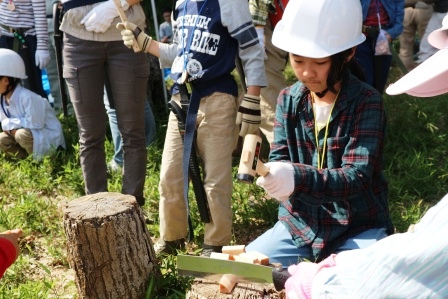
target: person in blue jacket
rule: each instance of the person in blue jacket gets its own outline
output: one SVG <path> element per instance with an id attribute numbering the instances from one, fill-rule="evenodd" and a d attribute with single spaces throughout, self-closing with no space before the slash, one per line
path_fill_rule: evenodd
<path id="1" fill-rule="evenodd" d="M 379 40 L 378 38 L 386 40 L 388 45 L 403 32 L 404 7 L 404 0 L 361 0 L 363 16 L 363 32 L 367 39 L 358 46 L 355 56 L 365 73 L 366 81 L 381 93 L 383 93 L 388 77 L 390 68 L 392 61 L 392 55 L 390 50 L 383 52 L 376 51 Z"/>

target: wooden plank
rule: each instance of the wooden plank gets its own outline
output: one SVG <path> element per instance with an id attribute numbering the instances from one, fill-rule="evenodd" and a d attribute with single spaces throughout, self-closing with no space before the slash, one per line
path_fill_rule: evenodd
<path id="1" fill-rule="evenodd" d="M 273 284 L 248 284 L 238 283 L 233 290 L 231 294 L 223 294 L 219 292 L 219 284 L 216 282 L 200 278 L 196 278 L 193 283 L 190 290 L 186 293 L 186 299 L 285 299 L 286 297 L 284 290 L 280 292 L 276 291 Z"/>

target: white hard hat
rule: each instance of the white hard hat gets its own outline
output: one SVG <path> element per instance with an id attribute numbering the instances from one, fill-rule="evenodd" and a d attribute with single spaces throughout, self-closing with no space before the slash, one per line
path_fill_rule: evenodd
<path id="1" fill-rule="evenodd" d="M 282 18 L 276 26 L 273 33 L 272 42 L 275 46 L 285 51 L 298 55 L 311 58 L 320 58 L 327 57 L 351 48 L 361 43 L 366 39 L 362 31 L 362 8 L 359 0 L 290 0 L 286 7 Z"/>
<path id="2" fill-rule="evenodd" d="M 27 78 L 25 69 L 25 65 L 23 60 L 19 54 L 9 49 L 1 48 L 0 51 L 0 76 L 4 76 L 23 79 Z"/>

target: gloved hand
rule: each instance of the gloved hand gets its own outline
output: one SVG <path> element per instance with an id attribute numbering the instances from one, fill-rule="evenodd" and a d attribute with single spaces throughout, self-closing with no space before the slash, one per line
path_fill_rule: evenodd
<path id="1" fill-rule="evenodd" d="M 148 49 L 152 41 L 152 38 L 144 33 L 141 29 L 134 24 L 130 22 L 125 22 L 123 23 L 118 23 L 116 26 L 117 29 L 121 30 L 121 33 L 124 44 L 129 48 L 132 48 L 134 44 L 136 39 L 138 45 L 143 52 L 147 52 Z"/>
<path id="2" fill-rule="evenodd" d="M 288 200 L 291 194 L 293 193 L 295 185 L 294 178 L 294 167 L 290 163 L 282 162 L 269 162 L 264 165 L 269 168 L 269 174 L 263 177 L 261 176 L 256 180 L 256 184 L 261 187 L 265 189 L 268 194 L 279 201 L 284 201 Z"/>
<path id="3" fill-rule="evenodd" d="M 310 262 L 302 262 L 296 265 L 292 265 L 288 267 L 288 271 L 291 275 L 285 283 L 285 291 L 287 299 L 311 298 L 311 294 L 312 284 L 315 277 L 318 272 L 323 268 L 327 268 L 336 266 L 336 262 L 335 259 L 336 255 L 332 254 L 324 260 L 317 264 Z"/>
<path id="4" fill-rule="evenodd" d="M 113 0 L 109 0 L 102 3 L 93 8 L 80 22 L 85 25 L 86 30 L 95 32 L 99 33 L 103 33 L 111 26 L 113 19 L 119 15 Z M 124 5 L 122 10 L 126 10 L 130 5 Z"/>
<path id="5" fill-rule="evenodd" d="M 268 58 L 265 49 L 265 42 L 264 27 L 260 26 L 256 26 L 258 27 L 255 27 L 258 37 L 260 43 L 263 49 L 264 57 L 265 61 Z"/>
<path id="6" fill-rule="evenodd" d="M 237 125 L 241 125 L 239 136 L 243 137 L 248 134 L 257 134 L 261 122 L 260 101 L 260 97 L 251 95 L 245 94 L 241 104 L 238 110 L 236 122 Z"/>
<path id="7" fill-rule="evenodd" d="M 46 67 L 50 60 L 50 54 L 48 50 L 36 50 L 35 55 L 35 60 L 36 66 L 40 68 L 40 69 L 44 69 Z"/>

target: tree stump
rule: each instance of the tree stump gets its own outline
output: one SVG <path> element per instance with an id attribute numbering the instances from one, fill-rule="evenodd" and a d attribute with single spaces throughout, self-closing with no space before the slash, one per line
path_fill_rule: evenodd
<path id="1" fill-rule="evenodd" d="M 219 284 L 216 282 L 200 278 L 196 278 L 193 283 L 190 290 L 186 293 L 186 299 L 285 299 L 286 297 L 284 291 L 278 292 L 275 289 L 273 284 L 248 284 L 238 283 L 230 294 L 224 294 L 219 292 Z"/>
<path id="2" fill-rule="evenodd" d="M 75 272 L 75 281 L 79 294 L 79 298 L 88 299 L 105 298 L 109 299 L 116 298 L 139 299 L 144 298 L 151 276 L 156 275 L 156 259 L 150 235 L 146 227 L 144 217 L 141 209 L 133 196 L 116 193 L 103 192 L 95 194 L 84 196 L 67 203 L 64 209 L 64 228 L 67 239 L 67 246 L 69 263 Z"/>

